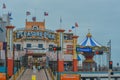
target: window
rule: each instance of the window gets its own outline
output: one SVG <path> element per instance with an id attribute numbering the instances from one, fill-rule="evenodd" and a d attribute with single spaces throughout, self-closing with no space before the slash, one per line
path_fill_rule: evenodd
<path id="1" fill-rule="evenodd" d="M 4 62 L 0 62 L 0 66 L 4 66 Z"/>
<path id="2" fill-rule="evenodd" d="M 38 30 L 38 26 L 33 26 L 33 30 Z"/>
<path id="3" fill-rule="evenodd" d="M 66 53 L 68 54 L 72 54 L 73 52 L 73 46 L 71 45 L 67 45 L 67 49 Z"/>
<path id="4" fill-rule="evenodd" d="M 52 47 L 55 45 L 50 44 L 49 47 L 49 51 L 53 51 Z"/>
<path id="5" fill-rule="evenodd" d="M 38 48 L 43 48 L 43 44 L 38 44 Z"/>
<path id="6" fill-rule="evenodd" d="M 53 47 L 55 45 L 50 44 L 49 47 Z"/>
<path id="7" fill-rule="evenodd" d="M 16 44 L 16 50 L 21 50 L 21 44 Z"/>
<path id="8" fill-rule="evenodd" d="M 64 40 L 67 40 L 67 36 L 64 36 Z"/>
<path id="9" fill-rule="evenodd" d="M 27 44 L 27 48 L 31 48 L 31 44 Z"/>
<path id="10" fill-rule="evenodd" d="M 65 33 L 64 36 L 64 40 L 72 40 L 72 38 L 73 34 L 69 34 Z"/>

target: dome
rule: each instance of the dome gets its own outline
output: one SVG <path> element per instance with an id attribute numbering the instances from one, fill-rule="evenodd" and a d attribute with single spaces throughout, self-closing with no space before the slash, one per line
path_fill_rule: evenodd
<path id="1" fill-rule="evenodd" d="M 103 45 L 101 45 L 95 41 L 92 37 L 91 33 L 89 32 L 86 36 L 86 37 L 80 44 L 80 46 L 88 46 L 92 47 L 96 46 L 101 47 Z"/>

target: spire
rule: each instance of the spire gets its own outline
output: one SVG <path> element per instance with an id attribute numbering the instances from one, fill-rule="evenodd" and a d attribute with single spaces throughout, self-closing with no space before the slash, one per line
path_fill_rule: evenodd
<path id="1" fill-rule="evenodd" d="M 88 29 L 88 35 L 87 33 L 86 37 L 92 37 L 91 32 L 90 34 L 90 29 Z"/>

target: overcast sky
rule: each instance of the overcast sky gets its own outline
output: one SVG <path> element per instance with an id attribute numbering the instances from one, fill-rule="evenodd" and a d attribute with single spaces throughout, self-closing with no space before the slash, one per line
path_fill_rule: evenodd
<path id="1" fill-rule="evenodd" d="M 120 0 L 0 0 L 0 5 L 1 9 L 0 10 L 0 14 L 6 12 L 12 12 L 12 18 L 13 16 L 12 24 L 17 27 L 15 28 L 20 28 L 25 26 L 26 12 L 26 11 L 30 11 L 31 13 L 31 15 L 27 17 L 30 22 L 32 17 L 36 16 L 38 21 L 43 21 L 44 17 L 44 12 L 47 11 L 49 15 L 50 16 L 45 17 L 46 21 L 46 28 L 48 29 L 52 29 L 56 30 L 56 29 L 60 28 L 60 16 L 62 20 L 61 26 L 67 31 L 73 26 L 75 22 L 77 22 L 79 26 L 76 30 L 76 33 L 74 29 L 73 32 L 77 34 L 79 36 L 79 40 L 78 43 L 80 43 L 85 37 L 88 31 L 89 28 L 94 39 L 101 44 L 106 46 L 108 41 L 111 40 L 112 44 L 112 59 L 115 65 L 118 62 L 120 62 L 120 46 L 119 48 L 120 42 L 119 44 L 120 38 L 119 34 L 120 30 Z M 4 10 L 2 10 L 2 6 L 4 2 L 6 5 L 6 9 Z"/>

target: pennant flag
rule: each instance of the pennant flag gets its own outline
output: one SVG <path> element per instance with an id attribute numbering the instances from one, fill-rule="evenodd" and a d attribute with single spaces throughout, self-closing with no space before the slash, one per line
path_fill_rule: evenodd
<path id="1" fill-rule="evenodd" d="M 36 21 L 36 17 L 32 17 L 32 20 L 35 21 Z"/>
<path id="2" fill-rule="evenodd" d="M 68 30 L 68 32 L 72 32 L 72 30 Z"/>
<path id="3" fill-rule="evenodd" d="M 26 16 L 32 15 L 31 14 L 28 10 L 26 13 Z"/>
<path id="4" fill-rule="evenodd" d="M 79 55 L 77 55 L 77 56 L 78 61 L 82 60 L 81 59 Z"/>
<path id="5" fill-rule="evenodd" d="M 8 19 L 12 20 L 14 18 L 11 17 Z"/>
<path id="6" fill-rule="evenodd" d="M 48 16 L 48 12 L 44 12 L 44 16 Z"/>
<path id="7" fill-rule="evenodd" d="M 0 18 L 0 21 L 2 21 L 2 18 Z"/>
<path id="8" fill-rule="evenodd" d="M 3 7 L 1 8 L 6 9 L 6 7 L 5 3 L 3 3 Z"/>
<path id="9" fill-rule="evenodd" d="M 76 28 L 74 27 L 76 26 L 72 26 L 72 29 Z"/>
<path id="10" fill-rule="evenodd" d="M 4 29 L 0 28 L 0 31 L 3 32 L 3 30 Z"/>
<path id="11" fill-rule="evenodd" d="M 78 27 L 78 23 L 76 21 L 75 23 L 75 27 Z"/>
<path id="12" fill-rule="evenodd" d="M 10 16 L 13 14 L 8 12 L 8 16 L 10 20 L 14 19 Z"/>
<path id="13" fill-rule="evenodd" d="M 7 45 L 7 42 L 3 42 L 3 50 L 5 50 L 6 51 L 7 47 L 6 49 Z"/>
<path id="14" fill-rule="evenodd" d="M 62 23 L 62 18 L 60 16 L 60 23 Z"/>
<path id="15" fill-rule="evenodd" d="M 8 16 L 11 16 L 11 13 L 8 12 Z"/>

